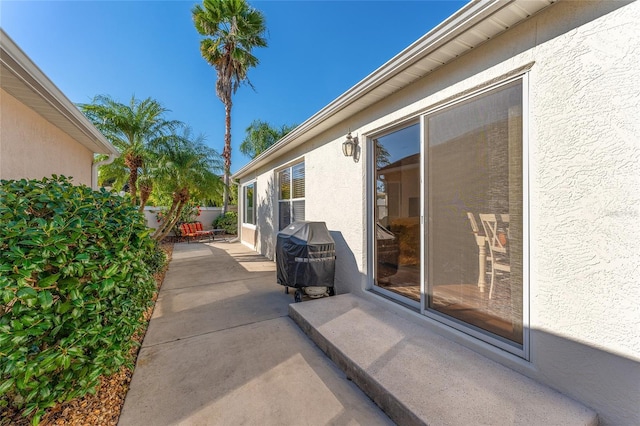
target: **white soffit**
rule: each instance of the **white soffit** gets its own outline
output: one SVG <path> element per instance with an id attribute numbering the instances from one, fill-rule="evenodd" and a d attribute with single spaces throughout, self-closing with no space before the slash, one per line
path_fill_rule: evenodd
<path id="1" fill-rule="evenodd" d="M 0 29 L 0 84 L 1 88 L 37 113 L 94 153 L 113 154 L 119 155 L 118 151 L 93 125 L 78 109 L 27 56 L 4 31 Z"/>
<path id="2" fill-rule="evenodd" d="M 281 154 L 309 140 L 315 136 L 429 74 L 440 67 L 493 38 L 548 6 L 557 0 L 475 0 L 466 5 L 431 31 L 411 45 L 297 127 L 277 143 L 235 173 L 233 177 L 239 179 Z"/>

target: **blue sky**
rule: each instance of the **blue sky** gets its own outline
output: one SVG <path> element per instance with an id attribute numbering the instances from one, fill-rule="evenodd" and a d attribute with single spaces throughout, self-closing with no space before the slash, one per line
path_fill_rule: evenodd
<path id="1" fill-rule="evenodd" d="M 152 96 L 169 109 L 168 118 L 180 120 L 192 127 L 194 133 L 206 135 L 207 143 L 221 153 L 224 139 L 224 107 L 215 94 L 215 71 L 199 56 L 199 36 L 192 24 L 191 9 L 199 1 L 59 1 L 1 0 L 0 5 L 0 25 L 45 74 L 75 103 L 89 102 L 97 94 L 107 94 L 121 102 L 128 102 L 133 94 L 140 99 Z M 248 74 L 256 91 L 245 85 L 235 94 L 232 115 L 232 173 L 250 161 L 237 149 L 245 136 L 245 128 L 256 118 L 276 126 L 301 123 L 357 83 L 463 6 L 466 1 L 301 1 L 264 1 L 249 1 L 252 6 L 262 11 L 266 18 L 268 47 L 254 51 L 261 63 Z"/>

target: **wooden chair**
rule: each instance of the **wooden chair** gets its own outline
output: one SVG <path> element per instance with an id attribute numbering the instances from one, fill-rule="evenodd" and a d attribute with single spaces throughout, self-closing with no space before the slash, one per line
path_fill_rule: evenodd
<path id="1" fill-rule="evenodd" d="M 478 274 L 478 280 L 477 285 L 481 293 L 484 293 L 486 285 L 486 249 L 487 239 L 484 233 L 480 231 L 478 224 L 473 213 L 468 211 L 467 214 L 478 249 L 478 257 L 479 261 Z"/>
<path id="2" fill-rule="evenodd" d="M 508 253 L 508 231 L 500 228 L 495 214 L 483 214 L 479 214 L 489 248 L 490 253 L 491 273 L 491 279 L 489 297 L 491 299 L 493 294 L 494 284 L 497 273 L 510 273 L 510 261 Z M 502 222 L 508 224 L 508 215 L 501 215 Z"/>

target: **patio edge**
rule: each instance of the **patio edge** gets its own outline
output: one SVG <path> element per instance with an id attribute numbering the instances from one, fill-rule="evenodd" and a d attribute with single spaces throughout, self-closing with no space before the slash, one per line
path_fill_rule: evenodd
<path id="1" fill-rule="evenodd" d="M 481 424 L 488 419 L 493 424 L 552 424 L 594 426 L 599 424 L 598 413 L 563 394 L 426 330 L 418 325 L 391 312 L 382 305 L 351 294 L 337 296 L 288 305 L 289 315 L 305 334 L 366 394 L 398 425 L 457 424 Z M 431 363 L 431 373 L 410 376 L 412 386 L 404 386 L 407 375 L 406 359 Z M 443 400 L 431 403 L 424 396 L 429 394 Z M 408 339 L 413 343 L 409 351 L 402 345 Z M 483 372 L 478 376 L 467 378 L 469 371 Z M 442 354 L 451 353 L 451 357 L 443 360 Z"/>
<path id="2" fill-rule="evenodd" d="M 296 308 L 296 303 L 289 305 L 289 315 L 292 319 L 300 328 L 346 375 L 348 379 L 352 381 L 370 398 L 396 423 L 401 425 L 422 426 L 428 424 L 423 421 L 410 410 L 397 398 L 386 390 L 384 386 L 377 381 L 356 363 L 341 351 L 338 347 L 315 328 Z"/>

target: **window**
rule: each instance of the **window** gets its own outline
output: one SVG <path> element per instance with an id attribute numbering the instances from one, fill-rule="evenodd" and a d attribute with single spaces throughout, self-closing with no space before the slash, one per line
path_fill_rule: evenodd
<path id="1" fill-rule="evenodd" d="M 425 197 L 428 218 L 426 222 L 426 280 L 428 295 L 425 302 L 427 310 L 445 315 L 485 333 L 489 333 L 516 346 L 523 345 L 523 172 L 522 81 L 518 80 L 426 116 Z"/>
<path id="2" fill-rule="evenodd" d="M 297 221 L 305 221 L 305 174 L 304 161 L 282 170 L 278 172 L 279 194 L 279 230 L 283 229 L 291 223 Z"/>
<path id="3" fill-rule="evenodd" d="M 245 185 L 243 189 L 243 202 L 244 206 L 243 213 L 243 223 L 255 225 L 256 223 L 256 212 L 255 208 L 256 204 L 256 183 L 252 181 L 252 183 Z"/>
<path id="4" fill-rule="evenodd" d="M 374 181 L 372 199 L 374 221 L 370 235 L 375 238 L 373 276 L 374 290 L 414 307 L 426 315 L 515 353 L 525 353 L 523 253 L 524 248 L 523 115 L 523 79 L 517 79 L 425 114 L 421 122 L 372 138 Z M 421 210 L 426 217 L 420 221 Z"/>

